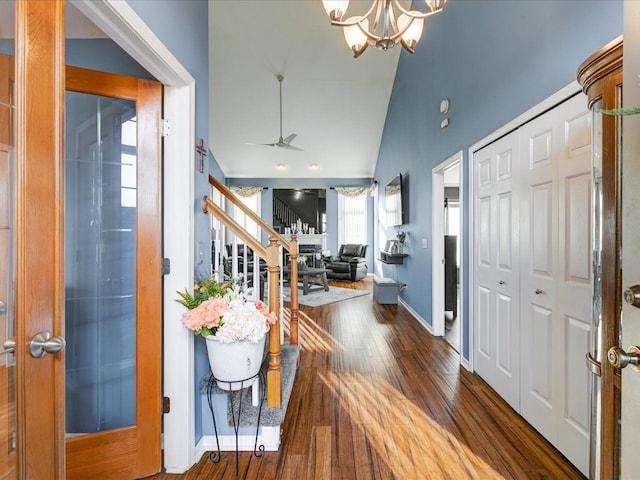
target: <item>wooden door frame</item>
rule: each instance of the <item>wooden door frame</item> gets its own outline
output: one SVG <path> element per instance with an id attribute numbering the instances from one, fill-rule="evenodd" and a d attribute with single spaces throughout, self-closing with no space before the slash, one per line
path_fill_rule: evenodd
<path id="1" fill-rule="evenodd" d="M 15 292 L 16 423 L 18 439 L 18 470 L 20 478 L 64 478 L 65 455 L 64 430 L 64 354 L 58 354 L 35 358 L 29 354 L 28 343 L 37 333 L 44 331 L 64 336 L 64 236 L 63 219 L 64 197 L 64 57 L 64 2 L 16 1 L 16 30 L 15 173 L 16 177 L 15 199 L 16 257 Z"/>
<path id="2" fill-rule="evenodd" d="M 197 449 L 195 443 L 195 420 L 194 337 L 180 325 L 181 307 L 174 300 L 176 292 L 194 283 L 195 165 L 195 80 L 127 2 L 114 2 L 106 0 L 68 0 L 159 81 L 164 85 L 164 118 L 171 120 L 171 134 L 164 139 L 163 176 L 172 180 L 163 184 L 164 211 L 163 256 L 171 260 L 171 274 L 164 276 L 163 323 L 163 395 L 171 398 L 171 412 L 164 415 L 163 426 L 164 463 L 167 473 L 184 473 L 199 459 L 203 452 Z M 185 220 L 190 228 L 184 228 Z"/>

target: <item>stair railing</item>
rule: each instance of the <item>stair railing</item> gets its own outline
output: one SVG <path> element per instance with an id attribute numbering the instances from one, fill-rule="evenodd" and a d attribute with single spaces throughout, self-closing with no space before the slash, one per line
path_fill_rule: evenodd
<path id="1" fill-rule="evenodd" d="M 280 306 L 280 287 L 279 283 L 280 271 L 279 251 L 281 246 L 290 253 L 290 268 L 289 279 L 291 290 L 290 344 L 298 344 L 298 269 L 297 265 L 298 247 L 297 240 L 295 235 L 288 241 L 267 224 L 254 212 L 243 204 L 229 188 L 210 175 L 208 180 L 212 186 L 263 229 L 268 233 L 269 245 L 265 247 L 221 208 L 213 202 L 206 195 L 203 199 L 203 211 L 214 216 L 249 247 L 254 251 L 254 260 L 260 257 L 266 261 L 268 272 L 269 298 L 269 307 L 271 311 L 276 311 L 277 321 L 271 328 L 269 339 L 269 368 L 267 372 L 267 403 L 270 408 L 281 408 L 282 386 L 280 352 L 280 332 L 282 317 Z M 257 267 L 254 264 L 254 273 Z"/>

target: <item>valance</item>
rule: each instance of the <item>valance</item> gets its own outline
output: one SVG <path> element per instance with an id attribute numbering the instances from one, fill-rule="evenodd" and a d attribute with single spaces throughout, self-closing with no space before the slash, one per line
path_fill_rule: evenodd
<path id="1" fill-rule="evenodd" d="M 231 189 L 235 194 L 241 197 L 252 197 L 254 196 L 263 190 L 263 187 L 259 186 L 232 186 Z"/>
<path id="2" fill-rule="evenodd" d="M 358 197 L 368 192 L 370 188 L 369 186 L 357 186 L 353 187 L 335 187 L 335 189 L 338 193 L 347 197 L 352 198 Z"/>

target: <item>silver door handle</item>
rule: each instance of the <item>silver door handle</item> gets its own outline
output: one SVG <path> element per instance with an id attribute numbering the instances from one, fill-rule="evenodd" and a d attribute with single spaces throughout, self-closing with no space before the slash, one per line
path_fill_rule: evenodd
<path id="1" fill-rule="evenodd" d="M 3 344 L 3 350 L 0 354 L 1 355 L 13 353 L 15 349 L 16 343 L 15 339 L 7 339 Z"/>
<path id="2" fill-rule="evenodd" d="M 40 332 L 34 336 L 30 343 L 30 352 L 33 357 L 38 358 L 44 357 L 46 353 L 54 354 L 64 350 L 66 343 L 65 338 L 58 336 L 53 336 L 48 332 Z"/>
<path id="3" fill-rule="evenodd" d="M 2 301 L 0 301 L 0 314 L 5 313 L 6 311 L 6 304 Z"/>
<path id="4" fill-rule="evenodd" d="M 607 357 L 610 364 L 617 368 L 624 368 L 628 365 L 632 365 L 633 369 L 640 372 L 640 349 L 636 346 L 630 346 L 626 352 L 622 349 L 618 347 L 613 347 L 608 350 Z"/>

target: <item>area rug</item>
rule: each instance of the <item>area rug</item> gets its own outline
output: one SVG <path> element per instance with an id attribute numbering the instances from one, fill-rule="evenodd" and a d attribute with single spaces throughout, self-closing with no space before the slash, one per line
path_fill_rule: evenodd
<path id="1" fill-rule="evenodd" d="M 313 286 L 307 295 L 303 295 L 301 289 L 299 289 L 298 300 L 299 304 L 312 307 L 317 307 L 341 301 L 366 295 L 368 295 L 370 292 L 366 290 L 356 290 L 354 289 L 329 286 L 329 291 L 325 291 L 321 286 Z M 283 289 L 284 301 L 290 302 L 290 287 L 286 286 Z"/>

